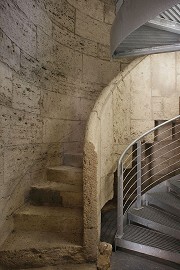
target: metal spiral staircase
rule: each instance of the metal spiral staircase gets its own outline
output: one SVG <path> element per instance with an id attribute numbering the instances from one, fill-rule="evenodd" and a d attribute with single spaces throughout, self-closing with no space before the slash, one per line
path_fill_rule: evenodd
<path id="1" fill-rule="evenodd" d="M 111 54 L 113 58 L 119 58 L 125 56 L 134 56 L 165 52 L 180 51 L 180 1 L 176 0 L 129 0 L 116 0 L 116 17 L 113 23 L 111 31 Z"/>
<path id="2" fill-rule="evenodd" d="M 144 134 L 128 146 L 120 158 L 118 164 L 118 206 L 117 229 L 115 240 L 115 246 L 120 247 L 156 257 L 178 264 L 180 264 L 180 115 L 168 121 L 155 121 L 155 127 Z"/>

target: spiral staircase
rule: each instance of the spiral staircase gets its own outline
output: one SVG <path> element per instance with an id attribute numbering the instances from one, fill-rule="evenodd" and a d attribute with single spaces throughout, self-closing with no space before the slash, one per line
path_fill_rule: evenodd
<path id="1" fill-rule="evenodd" d="M 180 115 L 168 121 L 155 121 L 155 127 L 133 142 L 124 152 L 119 160 L 118 167 L 118 204 L 117 231 L 115 239 L 116 248 L 119 247 L 138 252 L 159 258 L 176 264 L 180 264 Z"/>

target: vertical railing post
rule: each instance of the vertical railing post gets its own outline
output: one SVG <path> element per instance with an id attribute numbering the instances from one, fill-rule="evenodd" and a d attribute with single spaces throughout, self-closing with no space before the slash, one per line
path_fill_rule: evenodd
<path id="1" fill-rule="evenodd" d="M 141 208 L 141 158 L 142 152 L 141 145 L 141 141 L 140 139 L 137 143 L 137 208 Z"/>
<path id="2" fill-rule="evenodd" d="M 116 236 L 117 238 L 121 238 L 123 234 L 123 165 L 120 161 L 118 164 L 118 197 L 117 214 L 117 232 Z"/>

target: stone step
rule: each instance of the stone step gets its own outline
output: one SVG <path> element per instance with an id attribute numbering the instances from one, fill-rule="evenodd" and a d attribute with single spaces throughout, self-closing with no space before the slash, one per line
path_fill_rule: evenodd
<path id="1" fill-rule="evenodd" d="M 63 161 L 64 165 L 69 166 L 80 168 L 84 167 L 83 166 L 83 154 L 81 153 L 64 153 L 64 159 Z"/>
<path id="2" fill-rule="evenodd" d="M 57 207 L 41 206 L 25 205 L 14 214 L 14 227 L 16 231 L 35 231 L 54 232 L 58 232 L 66 236 L 66 239 L 75 241 L 78 239 L 82 238 L 82 231 L 83 217 L 81 208 L 71 208 Z"/>
<path id="3" fill-rule="evenodd" d="M 49 181 L 47 182 L 39 183 L 32 186 L 30 191 L 29 198 L 29 199 L 32 204 L 39 205 L 59 206 L 68 207 L 82 207 L 83 201 L 82 186 L 80 185 L 73 185 L 55 182 L 51 182 Z"/>
<path id="4" fill-rule="evenodd" d="M 57 166 L 55 167 L 51 167 L 47 169 L 47 180 L 50 181 L 56 182 L 69 184 L 76 185 L 82 185 L 83 176 L 82 173 L 82 168 L 77 168 L 70 166 Z"/>
<path id="5" fill-rule="evenodd" d="M 67 264 L 63 265 L 63 264 L 55 266 L 50 266 L 39 268 L 34 268 L 22 269 L 18 269 L 21 270 L 97 270 L 97 266 L 94 264 L 90 264 L 86 263 L 88 264 Z"/>
<path id="6" fill-rule="evenodd" d="M 50 266 L 38 268 L 18 269 L 21 270 L 97 270 L 97 266 L 94 264 L 87 263 L 85 264 L 63 264 L 54 266 Z"/>
<path id="7" fill-rule="evenodd" d="M 0 250 L 0 268 L 1 270 L 1 265 L 6 267 L 6 269 L 17 269 L 37 267 L 41 267 L 49 265 L 67 264 L 74 264 L 85 263 L 82 246 L 77 242 L 70 242 L 63 239 L 61 233 L 48 232 L 28 231 L 16 231 L 11 234 L 1 247 Z"/>

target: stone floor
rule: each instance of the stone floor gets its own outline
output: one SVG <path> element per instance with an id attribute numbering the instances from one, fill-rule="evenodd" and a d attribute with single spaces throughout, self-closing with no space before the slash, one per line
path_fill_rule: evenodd
<path id="1" fill-rule="evenodd" d="M 115 252 L 117 253 L 113 252 L 111 260 L 112 269 L 110 270 L 171 270 L 180 269 L 178 266 L 170 266 L 148 259 L 150 258 L 145 257 L 141 257 L 137 255 L 132 254 L 120 251 Z"/>

